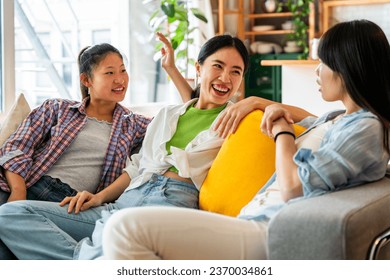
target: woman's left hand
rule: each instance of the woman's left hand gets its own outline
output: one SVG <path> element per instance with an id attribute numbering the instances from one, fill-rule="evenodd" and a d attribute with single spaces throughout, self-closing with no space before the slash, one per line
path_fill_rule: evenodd
<path id="1" fill-rule="evenodd" d="M 68 213 L 74 212 L 76 214 L 80 212 L 80 211 L 84 211 L 92 207 L 100 206 L 102 204 L 101 202 L 96 195 L 91 193 L 87 191 L 83 191 L 78 193 L 73 197 L 66 197 L 60 202 L 60 206 L 65 206 L 63 205 L 69 204 L 68 209 Z"/>
<path id="2" fill-rule="evenodd" d="M 161 49 L 161 56 L 162 54 L 161 60 L 161 64 L 164 69 L 176 67 L 175 63 L 174 50 L 170 42 L 162 33 L 158 32 L 156 34 L 158 38 L 164 45 Z"/>

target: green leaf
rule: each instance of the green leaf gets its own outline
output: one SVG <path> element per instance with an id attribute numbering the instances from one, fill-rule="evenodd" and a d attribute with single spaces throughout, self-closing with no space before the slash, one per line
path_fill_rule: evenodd
<path id="1" fill-rule="evenodd" d="M 192 8 L 190 9 L 195 17 L 206 23 L 208 22 L 207 18 L 205 16 L 202 11 L 197 8 Z"/>
<path id="2" fill-rule="evenodd" d="M 175 22 L 176 20 L 177 22 L 177 18 L 175 17 L 167 17 L 168 24 L 171 24 Z"/>
<path id="3" fill-rule="evenodd" d="M 175 50 L 176 50 L 179 44 L 178 42 L 173 39 L 171 41 L 172 48 Z"/>
<path id="4" fill-rule="evenodd" d="M 176 31 L 175 35 L 171 38 L 171 43 L 174 50 L 176 50 L 178 47 L 183 41 L 185 37 L 185 34 L 183 32 L 176 30 Z"/>
<path id="5" fill-rule="evenodd" d="M 174 17 L 175 13 L 175 6 L 173 4 L 163 3 L 161 6 L 161 10 L 163 11 L 166 16 L 170 17 Z"/>
<path id="6" fill-rule="evenodd" d="M 175 15 L 177 19 L 177 20 L 181 21 L 185 21 L 188 22 L 188 14 L 186 10 L 180 11 L 176 10 L 176 14 Z"/>
<path id="7" fill-rule="evenodd" d="M 187 13 L 187 9 L 184 3 L 184 2 L 179 3 L 181 4 L 176 4 L 176 12 L 183 13 Z"/>

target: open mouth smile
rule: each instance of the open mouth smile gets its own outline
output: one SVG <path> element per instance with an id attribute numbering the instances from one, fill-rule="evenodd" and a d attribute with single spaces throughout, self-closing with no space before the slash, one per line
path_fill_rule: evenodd
<path id="1" fill-rule="evenodd" d="M 126 89 L 123 87 L 118 88 L 112 89 L 113 92 L 120 93 L 124 91 Z"/>
<path id="2" fill-rule="evenodd" d="M 212 86 L 212 87 L 216 93 L 220 95 L 224 95 L 230 92 L 230 89 L 227 87 L 223 85 L 215 84 L 213 85 Z"/>

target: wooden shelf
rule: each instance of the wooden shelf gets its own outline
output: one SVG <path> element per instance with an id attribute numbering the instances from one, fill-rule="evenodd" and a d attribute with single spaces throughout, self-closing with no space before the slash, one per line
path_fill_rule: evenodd
<path id="1" fill-rule="evenodd" d="M 259 35 L 282 35 L 289 34 L 293 32 L 292 30 L 272 30 L 268 31 L 248 31 L 244 32 L 244 35 L 248 36 Z"/>
<path id="2" fill-rule="evenodd" d="M 308 59 L 310 60 L 263 60 L 260 62 L 261 66 L 275 66 L 292 65 L 312 65 L 319 64 L 319 61 L 317 60 L 312 60 Z"/>
<path id="3" fill-rule="evenodd" d="M 270 13 L 252 14 L 244 14 L 244 17 L 252 19 L 263 18 L 276 18 L 287 17 L 291 17 L 292 15 L 292 13 L 290 12 L 281 12 L 279 13 Z"/>

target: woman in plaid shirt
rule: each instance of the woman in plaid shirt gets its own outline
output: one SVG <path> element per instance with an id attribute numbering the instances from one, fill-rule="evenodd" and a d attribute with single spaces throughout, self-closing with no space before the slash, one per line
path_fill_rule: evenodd
<path id="1" fill-rule="evenodd" d="M 49 99 L 40 106 L 34 109 L 0 149 L 0 205 L 6 202 L 29 199 L 59 202 L 65 197 L 74 195 L 79 192 L 86 190 L 93 193 L 97 193 L 112 183 L 122 172 L 126 164 L 126 160 L 138 146 L 142 143 L 147 127 L 151 120 L 141 115 L 133 114 L 130 110 L 119 104 L 124 98 L 127 90 L 129 79 L 121 53 L 115 48 L 108 44 L 101 44 L 85 48 L 80 53 L 78 59 L 80 75 L 80 85 L 83 98 L 81 102 L 62 99 Z"/>

